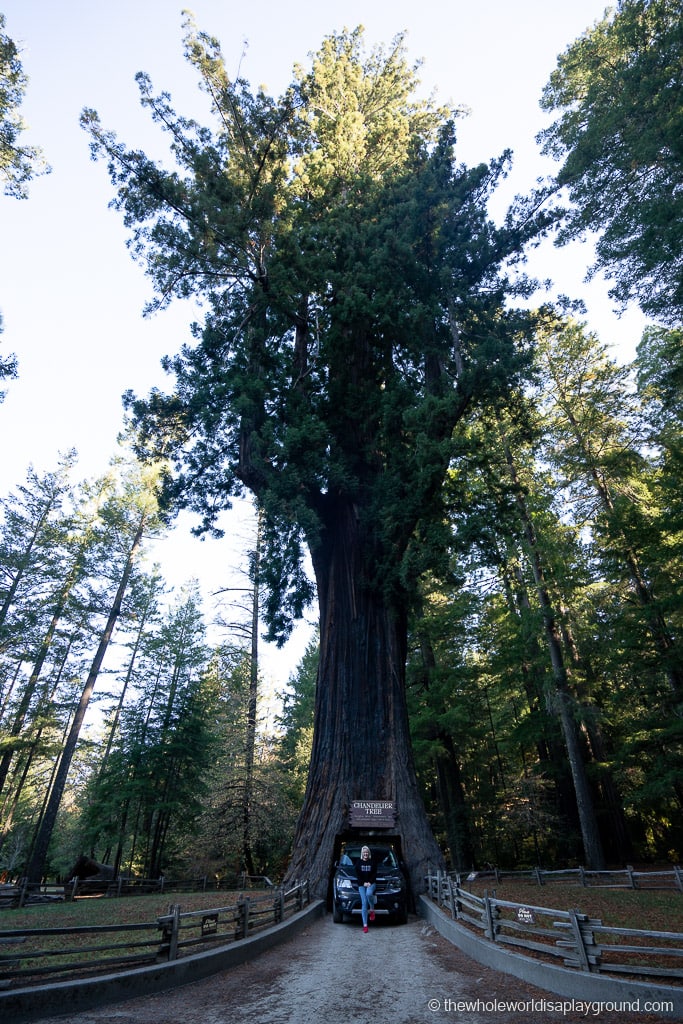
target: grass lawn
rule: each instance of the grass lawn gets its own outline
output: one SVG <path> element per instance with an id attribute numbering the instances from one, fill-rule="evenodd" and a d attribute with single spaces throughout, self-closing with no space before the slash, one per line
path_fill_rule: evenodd
<path id="1" fill-rule="evenodd" d="M 577 910 L 593 918 L 600 918 L 603 923 L 618 927 L 683 933 L 683 893 L 677 890 L 629 889 L 602 888 L 597 886 L 583 887 L 577 882 L 553 881 L 541 886 L 530 879 L 503 879 L 497 883 L 492 879 L 484 879 L 466 883 L 463 888 L 480 897 L 488 890 L 488 895 L 503 900 L 561 910 Z"/>
<path id="2" fill-rule="evenodd" d="M 155 922 L 157 918 L 166 914 L 173 903 L 181 906 L 181 912 L 234 906 L 238 898 L 238 892 L 175 892 L 163 894 L 145 894 L 118 898 L 98 897 L 81 898 L 76 901 L 34 905 L 19 909 L 5 909 L 0 912 L 0 931 L 28 928 L 61 928 L 79 926 Z"/>
<path id="3" fill-rule="evenodd" d="M 123 927 L 122 931 L 107 933 L 86 933 L 68 936 L 27 936 L 20 942 L 0 943 L 0 982 L 14 964 L 32 972 L 32 977 L 11 980 L 13 986 L 60 979 L 64 974 L 44 973 L 44 967 L 77 968 L 84 975 L 90 970 L 106 970 L 101 961 L 110 957 L 136 957 L 154 960 L 162 942 L 156 919 L 167 914 L 171 904 L 178 904 L 182 913 L 223 910 L 215 941 L 230 941 L 234 934 L 234 917 L 232 909 L 240 897 L 239 893 L 214 891 L 139 895 L 119 898 L 93 897 L 70 903 L 43 904 L 20 909 L 0 910 L 0 931 L 117 925 Z M 683 933 L 683 893 L 678 891 L 630 890 L 584 887 L 577 883 L 558 881 L 541 886 L 529 879 L 477 879 L 466 884 L 465 889 L 480 897 L 486 893 L 501 900 L 558 910 L 575 910 L 601 920 L 606 926 Z M 181 929 L 181 939 L 200 939 L 202 913 L 186 921 Z M 272 893 L 251 890 L 247 895 L 264 909 L 272 905 Z M 150 927 L 142 931 L 125 928 L 142 923 Z M 105 952 L 96 947 L 113 946 Z M 190 951 L 204 947 L 191 946 Z M 137 948 L 136 943 L 148 944 Z"/>
<path id="4" fill-rule="evenodd" d="M 162 936 L 156 919 L 167 914 L 172 904 L 179 904 L 181 913 L 215 910 L 221 911 L 214 941 L 229 942 L 234 935 L 234 907 L 239 898 L 239 893 L 215 891 L 140 895 L 120 898 L 90 897 L 67 903 L 41 904 L 20 909 L 0 910 L 0 940 L 3 932 L 36 929 L 93 928 L 115 925 L 122 930 L 101 932 L 85 932 L 69 935 L 30 935 L 0 942 L 0 983 L 4 976 L 14 984 L 35 984 L 42 980 L 59 980 L 67 970 L 73 976 L 74 966 L 83 974 L 93 970 L 106 971 L 106 961 L 116 957 L 128 961 L 131 967 L 144 962 L 156 962 Z M 180 940 L 198 940 L 202 933 L 202 914 L 181 923 Z M 31 972 L 31 977 L 13 978 L 7 973 L 17 968 Z M 251 890 L 248 895 L 255 902 L 268 894 Z M 272 906 L 272 899 L 268 898 L 263 908 Z M 144 930 L 132 927 L 141 924 L 149 925 Z"/>

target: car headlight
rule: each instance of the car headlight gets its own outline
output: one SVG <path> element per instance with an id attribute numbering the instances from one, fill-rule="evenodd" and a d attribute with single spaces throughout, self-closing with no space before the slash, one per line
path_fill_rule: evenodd
<path id="1" fill-rule="evenodd" d="M 342 878 L 337 881 L 337 887 L 340 889 L 351 890 L 354 888 L 353 883 L 350 879 L 346 878 Z"/>

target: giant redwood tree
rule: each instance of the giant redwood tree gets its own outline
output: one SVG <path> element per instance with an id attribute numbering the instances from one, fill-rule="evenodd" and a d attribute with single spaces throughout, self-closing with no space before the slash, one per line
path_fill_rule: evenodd
<path id="1" fill-rule="evenodd" d="M 115 203 L 132 232 L 132 251 L 146 262 L 161 305 L 176 296 L 200 295 L 207 313 L 191 344 L 164 364 L 175 379 L 173 393 L 126 399 L 145 450 L 171 458 L 176 467 L 169 485 L 176 500 L 200 514 L 203 529 L 217 529 L 216 517 L 244 487 L 255 494 L 263 511 L 272 632 L 281 638 L 310 595 L 300 557 L 307 546 L 312 560 L 320 615 L 320 657 L 310 775 L 293 847 L 290 876 L 308 876 L 318 893 L 326 888 L 335 838 L 345 827 L 350 800 L 368 798 L 395 800 L 404 853 L 415 885 L 441 859 L 420 799 L 410 749 L 404 687 L 407 617 L 417 577 L 439 552 L 441 531 L 441 490 L 456 426 L 482 395 L 504 392 L 526 368 L 524 320 L 505 303 L 512 290 L 504 269 L 538 225 L 532 203 L 521 204 L 500 229 L 486 215 L 486 200 L 504 168 L 504 159 L 469 169 L 454 161 L 454 112 L 417 99 L 417 70 L 407 64 L 402 39 L 366 54 L 362 30 L 329 36 L 279 100 L 227 76 L 218 43 L 187 23 L 186 53 L 212 103 L 213 130 L 175 114 L 167 94 L 155 96 L 147 76 L 138 76 L 142 103 L 169 136 L 175 167 L 169 171 L 102 129 L 95 111 L 84 111 L 82 122 L 91 135 L 94 155 L 106 157 L 116 192 Z"/>

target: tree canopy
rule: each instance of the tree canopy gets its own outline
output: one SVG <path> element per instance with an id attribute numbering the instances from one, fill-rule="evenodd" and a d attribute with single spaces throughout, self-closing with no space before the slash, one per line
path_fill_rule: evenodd
<path id="1" fill-rule="evenodd" d="M 26 198 L 28 183 L 34 175 L 49 171 L 41 151 L 37 146 L 21 144 L 21 136 L 26 128 L 19 111 L 25 92 L 28 80 L 23 68 L 16 43 L 5 32 L 5 16 L 0 13 L 0 180 L 3 184 L 5 194 L 19 198 Z"/>
<path id="2" fill-rule="evenodd" d="M 546 152 L 564 161 L 556 182 L 567 189 L 570 202 L 558 240 L 563 243 L 588 231 L 598 232 L 596 270 L 602 270 L 613 283 L 611 294 L 622 304 L 636 299 L 645 313 L 672 325 L 680 324 L 683 307 L 683 21 L 678 0 L 619 0 L 618 7 L 566 49 L 545 87 L 541 105 L 545 110 L 561 112 L 557 120 L 539 136 Z"/>
<path id="3" fill-rule="evenodd" d="M 454 112 L 414 98 L 417 71 L 406 64 L 402 39 L 365 56 L 362 30 L 329 37 L 279 101 L 226 76 L 218 42 L 187 25 L 186 51 L 210 97 L 217 125 L 214 132 L 174 113 L 167 94 L 154 97 L 148 77 L 139 75 L 142 102 L 170 136 L 178 170 L 167 172 L 102 129 L 95 111 L 82 114 L 96 156 L 107 155 L 119 206 L 132 233 L 131 246 L 154 280 L 157 306 L 179 295 L 199 294 L 209 307 L 203 328 L 195 328 L 197 343 L 164 363 L 177 382 L 173 394 L 126 400 L 141 429 L 142 442 L 176 458 L 176 494 L 202 515 L 205 529 L 244 485 L 258 494 L 277 539 L 267 564 L 289 571 L 289 582 L 277 589 L 273 609 L 298 611 L 297 593 L 309 595 L 296 566 L 300 553 L 299 530 L 318 549 L 328 507 L 340 492 L 354 495 L 363 516 L 372 519 L 377 572 L 386 570 L 383 551 L 404 549 L 443 472 L 450 429 L 481 384 L 505 388 L 524 363 L 519 316 L 502 309 L 511 284 L 500 270 L 537 226 L 524 216 L 497 231 L 486 217 L 485 201 L 503 171 L 504 159 L 468 170 L 453 163 Z M 399 515 L 383 515 L 380 507 L 388 501 L 402 506 Z"/>
<path id="4" fill-rule="evenodd" d="M 100 847 L 101 859 L 146 872 L 263 873 L 303 877 L 322 895 L 349 825 L 349 801 L 369 797 L 396 803 L 396 840 L 416 888 L 446 857 L 461 871 L 492 860 L 501 865 L 679 859 L 683 802 L 681 728 L 682 331 L 659 325 L 646 329 L 633 365 L 619 365 L 589 328 L 546 307 L 532 313 L 516 308 L 531 289 L 512 266 L 556 214 L 537 213 L 545 192 L 518 200 L 501 227 L 487 217 L 487 199 L 506 169 L 508 155 L 471 169 L 456 162 L 457 112 L 420 99 L 417 67 L 407 64 L 402 37 L 367 54 L 361 29 L 329 36 L 279 99 L 227 77 L 218 43 L 188 23 L 184 45 L 210 102 L 211 128 L 184 117 L 140 74 L 141 102 L 170 141 L 171 169 L 118 142 L 89 110 L 82 115 L 96 156 L 106 156 L 134 255 L 145 264 L 155 288 L 151 308 L 191 294 L 203 304 L 203 319 L 179 354 L 166 357 L 170 392 L 125 397 L 140 454 L 165 457 L 165 504 L 158 509 L 158 476 L 141 470 L 73 488 L 73 457 L 0 503 L 0 866 L 32 875 L 73 862 L 74 844 Z M 257 542 L 249 557 L 249 628 L 220 619 L 225 642 L 209 650 L 199 601 L 190 592 L 165 617 L 163 580 L 144 574 L 135 559 L 144 536 L 182 505 L 200 515 L 198 530 L 220 531 L 220 513 L 245 488 L 256 494 Z M 668 67 L 666 2 L 624 3 L 561 58 L 552 89 L 568 111 L 545 140 L 576 169 L 581 142 L 582 176 L 557 179 L 570 190 L 612 180 L 594 113 L 610 114 L 597 82 L 636 85 L 629 68 Z M 309 548 L 320 613 L 319 643 L 311 646 L 284 696 L 280 738 L 269 734 L 259 695 L 257 636 L 263 597 L 272 636 L 282 640 L 313 590 L 301 558 Z M 635 295 L 674 322 L 676 267 L 661 262 Z M 655 138 L 623 131 L 626 85 L 615 92 L 615 139 L 633 147 L 630 171 L 646 189 L 636 156 Z M 625 27 L 643 23 L 653 46 L 621 50 Z M 104 736 L 94 736 L 84 718 L 94 700 L 108 707 Z M 570 238 L 584 212 L 577 190 L 560 238 Z M 665 123 L 674 72 L 649 110 Z M 633 193 L 632 230 L 656 214 Z M 612 203 L 606 190 L 584 226 L 611 229 L 598 218 Z M 626 287 L 626 265 L 616 251 L 608 270 Z M 664 221 L 679 199 L 676 185 L 658 210 Z M 656 244 L 636 241 L 632 250 L 650 260 Z M 676 248 L 668 221 L 655 241 Z M 583 113 L 567 97 L 586 86 Z"/>
<path id="5" fill-rule="evenodd" d="M 362 29 L 329 36 L 279 100 L 227 76 L 218 42 L 188 24 L 184 48 L 210 98 L 215 126 L 212 130 L 176 114 L 166 93 L 155 97 L 148 76 L 139 76 L 142 103 L 169 136 L 175 168 L 169 172 L 103 130 L 94 110 L 82 114 L 96 157 L 105 155 L 135 255 L 144 261 L 155 285 L 157 306 L 176 296 L 200 295 L 208 310 L 191 346 L 165 361 L 176 382 L 173 393 L 126 399 L 140 433 L 140 450 L 174 460 L 173 498 L 202 514 L 204 529 L 214 528 L 217 514 L 245 486 L 255 494 L 264 514 L 264 568 L 269 585 L 272 634 L 282 638 L 312 592 L 301 562 L 304 542 L 311 554 L 320 611 L 321 651 L 311 771 L 291 869 L 325 886 L 334 843 L 351 800 L 369 796 L 398 800 L 416 883 L 439 857 L 424 817 L 410 759 L 404 687 L 407 616 L 418 576 L 444 549 L 441 486 L 450 460 L 453 429 L 482 395 L 504 395 L 522 379 L 528 365 L 531 316 L 510 302 L 526 285 L 513 282 L 508 268 L 547 221 L 534 200 L 518 203 L 501 228 L 488 218 L 486 201 L 506 168 L 507 154 L 473 169 L 456 163 L 454 146 L 457 112 L 418 98 L 417 69 L 406 62 L 403 37 L 366 54 Z M 359 724 L 351 735 L 341 720 L 350 707 Z"/>

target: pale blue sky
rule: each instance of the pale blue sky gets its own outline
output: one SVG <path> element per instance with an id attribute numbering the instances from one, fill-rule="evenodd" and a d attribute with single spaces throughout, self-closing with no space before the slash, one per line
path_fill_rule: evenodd
<path id="1" fill-rule="evenodd" d="M 198 115 L 205 103 L 194 73 L 182 57 L 182 4 L 165 0 L 119 0 L 115 3 L 95 3 L 91 0 L 0 0 L 8 34 L 18 43 L 30 82 L 23 110 L 31 141 L 41 146 L 53 168 L 52 175 L 33 181 L 27 201 L 0 196 L 0 305 L 5 325 L 1 352 L 17 352 L 20 375 L 0 409 L 3 457 L 0 466 L 0 490 L 3 494 L 23 480 L 29 461 L 40 470 L 54 468 L 59 450 L 78 448 L 82 477 L 104 471 L 121 425 L 121 393 L 130 386 L 140 394 L 165 383 L 158 360 L 182 345 L 195 310 L 180 306 L 144 322 L 140 312 L 151 291 L 142 270 L 128 256 L 120 215 L 108 209 L 111 192 L 104 164 L 90 162 L 87 137 L 77 122 L 83 106 L 97 108 L 105 127 L 116 131 L 124 142 L 161 154 L 158 132 L 140 109 L 134 75 L 139 70 L 150 72 L 156 90 L 169 90 L 178 110 Z M 561 50 L 604 14 L 604 0 L 452 0 L 325 2 L 238 3 L 233 0 L 196 0 L 189 5 L 200 28 L 220 38 L 228 69 L 245 77 L 277 94 L 289 83 L 293 63 L 304 63 L 328 32 L 364 24 L 368 45 L 388 41 L 406 29 L 409 57 L 423 60 L 422 77 L 427 93 L 436 90 L 439 99 L 469 106 L 472 115 L 459 125 L 459 158 L 469 164 L 490 159 L 509 146 L 516 153 L 511 188 L 521 192 L 552 167 L 541 159 L 533 137 L 546 121 L 537 101 Z M 588 256 L 578 247 L 567 253 L 543 252 L 541 272 L 556 277 L 560 291 L 586 298 L 589 326 L 630 358 L 644 323 L 636 311 L 618 320 L 612 313 L 603 282 L 582 286 Z M 217 564 L 231 563 L 230 552 L 194 542 L 167 547 L 163 571 L 175 584 L 192 575 L 215 580 Z"/>

